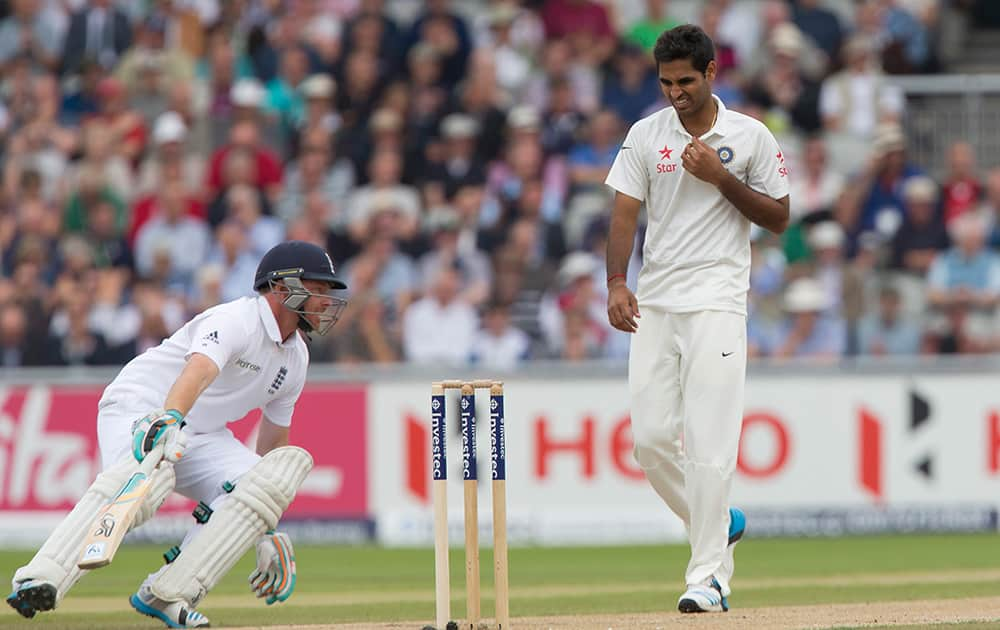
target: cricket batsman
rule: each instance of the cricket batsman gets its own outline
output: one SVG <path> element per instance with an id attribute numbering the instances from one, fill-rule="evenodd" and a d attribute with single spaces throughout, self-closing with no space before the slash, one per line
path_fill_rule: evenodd
<path id="1" fill-rule="evenodd" d="M 628 372 L 635 457 L 653 488 L 688 529 L 691 554 L 685 577 L 687 587 L 677 603 L 681 612 L 726 612 L 733 569 L 733 546 L 745 532 L 745 516 L 728 504 L 741 430 L 746 359 L 746 299 L 749 288 L 751 223 L 781 234 L 789 222 L 789 186 L 782 153 L 773 135 L 758 121 L 729 109 L 711 92 L 716 73 L 713 41 L 698 26 L 684 25 L 661 33 L 653 51 L 662 91 L 672 105 L 636 122 L 629 131 L 605 182 L 616 191 L 607 250 L 608 316 L 613 327 L 632 334 Z M 626 274 L 642 203 L 649 217 L 636 295 L 626 285 Z"/>
<path id="2" fill-rule="evenodd" d="M 171 628 L 207 627 L 210 621 L 194 608 L 249 548 L 256 546 L 257 567 L 250 577 L 251 589 L 270 604 L 289 598 L 295 585 L 294 553 L 288 536 L 273 530 L 314 463 L 308 451 L 288 444 L 293 409 L 303 389 L 309 357 L 303 335 L 328 333 L 347 303 L 330 291 L 346 289 L 326 251 L 310 243 L 289 240 L 265 253 L 255 273 L 254 287 L 258 295 L 215 306 L 198 315 L 163 342 L 129 362 L 105 390 L 98 404 L 97 428 L 103 471 L 28 564 L 16 570 L 8 603 L 26 619 L 55 608 L 85 572 L 77 567 L 83 542 L 96 516 L 151 451 L 164 455 L 132 526 L 150 519 L 172 490 L 198 502 L 197 523 L 167 556 L 167 564 L 147 577 L 129 601 L 138 612 L 159 619 Z M 226 426 L 258 407 L 263 412 L 255 453 L 239 442 Z"/>

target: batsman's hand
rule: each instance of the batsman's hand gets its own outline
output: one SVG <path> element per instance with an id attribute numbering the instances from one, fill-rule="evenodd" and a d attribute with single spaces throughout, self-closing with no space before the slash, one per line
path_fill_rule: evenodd
<path id="1" fill-rule="evenodd" d="M 164 459 L 173 463 L 180 460 L 187 445 L 187 438 L 181 430 L 184 424 L 183 415 L 176 410 L 169 410 L 157 409 L 136 421 L 132 427 L 132 453 L 137 462 L 142 462 L 145 457 L 158 444 L 164 444 Z"/>
<path id="2" fill-rule="evenodd" d="M 615 328 L 624 332 L 633 333 L 637 330 L 638 326 L 636 319 L 640 318 L 637 300 L 632 291 L 628 288 L 623 280 L 618 280 L 609 288 L 608 301 L 608 313 L 609 323 Z"/>
<path id="3" fill-rule="evenodd" d="M 289 537 L 285 533 L 271 531 L 261 536 L 256 545 L 256 570 L 250 574 L 248 579 L 251 589 L 258 598 L 266 598 L 266 604 L 270 605 L 276 602 L 283 602 L 290 597 L 294 589 L 296 580 L 296 568 L 293 548 Z"/>

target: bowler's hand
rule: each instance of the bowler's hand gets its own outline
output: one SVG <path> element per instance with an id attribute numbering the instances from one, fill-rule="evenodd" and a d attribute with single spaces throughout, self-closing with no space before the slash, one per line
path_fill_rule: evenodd
<path id="1" fill-rule="evenodd" d="M 608 313 L 609 323 L 616 329 L 633 334 L 638 328 L 636 320 L 640 315 L 636 298 L 630 289 L 625 284 L 624 280 L 619 279 L 609 288 L 608 303 Z"/>
<path id="2" fill-rule="evenodd" d="M 728 173 L 722 164 L 717 152 L 695 136 L 690 144 L 686 146 L 682 154 L 682 164 L 683 168 L 698 178 L 717 187 Z"/>

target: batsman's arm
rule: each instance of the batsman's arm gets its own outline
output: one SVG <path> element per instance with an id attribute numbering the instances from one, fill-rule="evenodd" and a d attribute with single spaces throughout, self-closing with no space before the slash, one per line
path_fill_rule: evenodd
<path id="1" fill-rule="evenodd" d="M 270 421 L 265 414 L 259 426 L 256 447 L 256 451 L 258 455 L 263 456 L 272 450 L 289 444 L 289 427 L 285 426 L 280 426 Z"/>
<path id="2" fill-rule="evenodd" d="M 187 416 L 197 399 L 219 374 L 219 368 L 213 360 L 204 354 L 192 353 L 182 371 L 168 392 L 164 405 L 164 409 L 171 409 L 179 411 L 183 416 Z"/>

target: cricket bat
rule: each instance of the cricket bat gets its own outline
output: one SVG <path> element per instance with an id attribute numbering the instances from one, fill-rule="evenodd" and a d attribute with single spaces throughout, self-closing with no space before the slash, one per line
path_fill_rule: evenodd
<path id="1" fill-rule="evenodd" d="M 108 565 L 113 559 L 118 548 L 129 529 L 144 499 L 151 487 L 151 475 L 163 459 L 163 445 L 159 444 L 140 463 L 137 470 L 126 482 L 108 505 L 103 508 L 97 515 L 84 542 L 80 559 L 77 564 L 79 568 L 89 570 L 95 569 Z"/>

